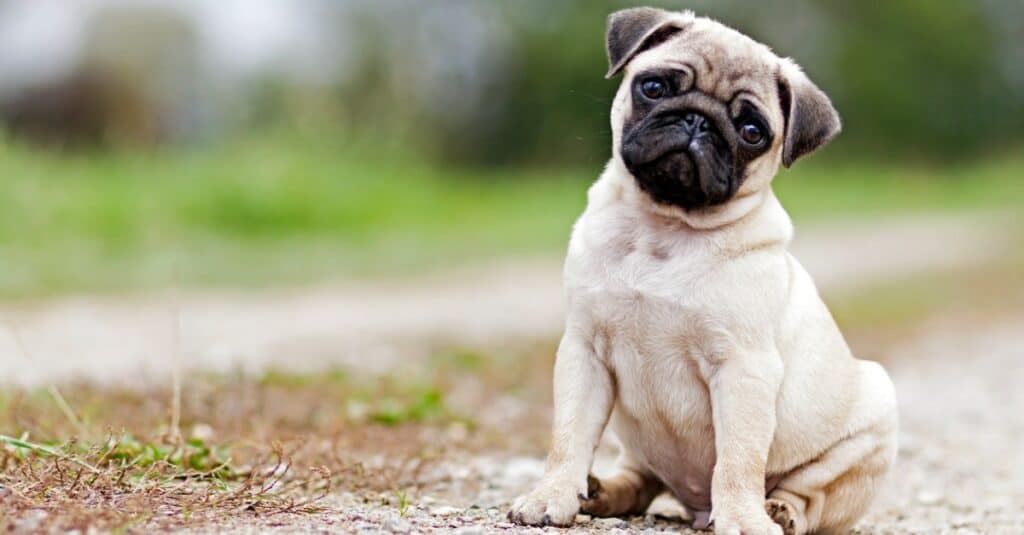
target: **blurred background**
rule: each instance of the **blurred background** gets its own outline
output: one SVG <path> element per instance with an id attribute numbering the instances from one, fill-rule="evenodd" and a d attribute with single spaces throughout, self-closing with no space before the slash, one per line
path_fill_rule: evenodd
<path id="1" fill-rule="evenodd" d="M 154 524 L 136 524 L 165 506 L 144 502 L 95 504 L 92 496 L 120 494 L 82 491 L 43 455 L 33 472 L 14 461 L 90 444 L 85 467 L 125 458 L 138 469 L 169 458 L 168 481 L 180 476 L 183 435 L 214 466 L 223 463 L 206 445 L 228 445 L 241 466 L 263 462 L 237 445 L 308 444 L 294 466 L 330 466 L 337 492 L 322 503 L 330 515 L 321 530 L 337 530 L 337 517 L 408 533 L 405 522 L 435 521 L 425 504 L 480 505 L 474 512 L 499 527 L 510 500 L 539 477 L 549 431 L 551 364 L 564 319 L 560 268 L 572 224 L 585 205 L 585 192 L 611 155 L 608 113 L 619 80 L 605 80 L 604 30 L 607 13 L 637 3 L 614 0 L 0 0 L 0 456 L 0 507 L 39 532 L 37 511 L 78 530 L 154 530 Z M 883 361 L 895 379 L 901 403 L 901 466 L 866 531 L 927 534 L 951 527 L 1016 534 L 1024 524 L 1024 390 L 1024 223 L 1024 3 L 1019 0 L 760 0 L 649 1 L 711 15 L 794 58 L 832 98 L 844 120 L 844 132 L 827 147 L 779 174 L 774 188 L 797 225 L 793 253 L 811 273 L 857 355 Z M 104 445 L 111 430 L 122 430 L 120 458 Z M 249 508 L 232 505 L 222 515 L 253 523 Z M 171 521 L 196 522 L 190 506 L 178 505 Z M 81 506 L 94 518 L 118 517 L 97 525 L 75 519 Z M 386 475 L 369 481 L 362 467 Z M 52 480 L 27 478 L 51 469 Z"/>
<path id="2" fill-rule="evenodd" d="M 623 1 L 545 1 L 267 0 L 0 0 L 0 309 L 39 358 L 52 357 L 41 378 L 57 369 L 74 378 L 96 357 L 126 356 L 126 362 L 155 361 L 146 310 L 170 306 L 165 292 L 179 292 L 181 352 L 205 363 L 274 361 L 296 352 L 330 361 L 372 350 L 398 357 L 410 350 L 392 348 L 398 332 L 422 346 L 423 340 L 494 345 L 511 333 L 531 340 L 556 338 L 561 324 L 559 261 L 588 187 L 611 155 L 608 109 L 619 80 L 607 80 L 603 36 L 608 12 L 634 4 Z M 775 188 L 798 227 L 797 251 L 836 308 L 848 303 L 871 326 L 940 304 L 989 303 L 979 281 L 1021 289 L 1022 231 L 1017 213 L 1024 202 L 1024 4 L 1016 0 L 961 2 L 900 0 L 878 5 L 792 0 L 759 1 L 653 2 L 717 17 L 795 59 L 833 99 L 844 119 L 844 132 L 833 144 L 780 175 Z M 867 298 L 841 300 L 832 289 L 855 295 L 855 276 L 865 284 L 899 285 L 904 294 L 878 289 Z M 920 283 L 925 273 L 943 273 L 942 282 Z M 96 300 L 117 298 L 108 311 L 95 308 Z"/>
<path id="3" fill-rule="evenodd" d="M 623 1 L 417 2 L 397 0 L 228 0 L 213 2 L 194 0 L 0 0 L 0 279 L 0 296 L 15 298 L 84 290 L 118 290 L 179 284 L 219 286 L 298 282 L 383 272 L 403 273 L 493 256 L 559 252 L 584 201 L 583 192 L 611 154 L 607 113 L 617 82 L 604 80 L 603 23 L 608 12 L 631 4 Z M 1003 205 L 1020 200 L 1024 136 L 1024 5 L 1015 0 L 948 2 L 901 0 L 878 5 L 793 0 L 652 2 L 667 7 L 687 7 L 722 19 L 797 60 L 831 96 L 844 117 L 845 133 L 831 146 L 776 182 L 795 219 L 865 217 L 870 213 Z"/>

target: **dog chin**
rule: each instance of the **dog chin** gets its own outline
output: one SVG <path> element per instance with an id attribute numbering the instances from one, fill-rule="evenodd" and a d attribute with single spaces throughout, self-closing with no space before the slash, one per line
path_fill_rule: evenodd
<path id="1" fill-rule="evenodd" d="M 735 193 L 735 181 L 729 176 L 722 177 L 706 170 L 702 171 L 689 151 L 684 150 L 665 154 L 651 162 L 627 167 L 639 186 L 644 191 L 657 203 L 676 206 L 688 211 L 726 203 Z"/>

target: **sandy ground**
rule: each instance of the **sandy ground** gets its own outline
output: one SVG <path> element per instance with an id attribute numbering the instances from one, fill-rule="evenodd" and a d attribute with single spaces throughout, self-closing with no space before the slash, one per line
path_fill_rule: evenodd
<path id="1" fill-rule="evenodd" d="M 898 460 L 873 508 L 853 533 L 890 534 L 1024 534 L 1024 388 L 1024 314 L 979 326 L 948 318 L 922 330 L 926 333 L 897 347 L 888 366 L 896 384 L 901 406 L 901 448 Z M 328 510 L 312 516 L 282 517 L 217 527 L 231 533 L 300 532 L 410 533 L 439 531 L 465 534 L 539 532 L 590 533 L 657 532 L 700 533 L 689 529 L 678 505 L 668 497 L 659 498 L 644 517 L 602 519 L 578 516 L 576 526 L 567 530 L 524 528 L 507 523 L 504 516 L 513 497 L 529 489 L 542 472 L 543 464 L 539 458 L 495 454 L 447 460 L 426 477 L 435 481 L 412 498 L 405 512 L 351 494 L 333 495 L 322 503 Z M 607 471 L 613 452 L 606 444 L 595 468 L 597 474 Z"/>

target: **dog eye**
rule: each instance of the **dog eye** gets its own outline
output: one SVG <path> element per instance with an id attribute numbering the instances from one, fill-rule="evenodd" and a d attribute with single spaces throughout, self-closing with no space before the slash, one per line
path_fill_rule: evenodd
<path id="1" fill-rule="evenodd" d="M 765 136 L 761 127 L 757 124 L 753 122 L 748 122 L 741 125 L 739 131 L 741 139 L 746 143 L 753 146 L 759 145 L 764 140 Z"/>
<path id="2" fill-rule="evenodd" d="M 666 95 L 668 91 L 668 86 L 664 81 L 658 78 L 649 78 L 642 81 L 640 88 L 644 96 L 650 99 L 659 99 Z"/>

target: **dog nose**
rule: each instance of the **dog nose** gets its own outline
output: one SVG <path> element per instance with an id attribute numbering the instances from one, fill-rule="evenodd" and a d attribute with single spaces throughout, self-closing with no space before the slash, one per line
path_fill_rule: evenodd
<path id="1" fill-rule="evenodd" d="M 690 135 L 694 135 L 700 133 L 708 131 L 710 128 L 710 121 L 704 116 L 693 111 L 685 113 L 683 117 L 683 122 L 686 130 Z"/>

